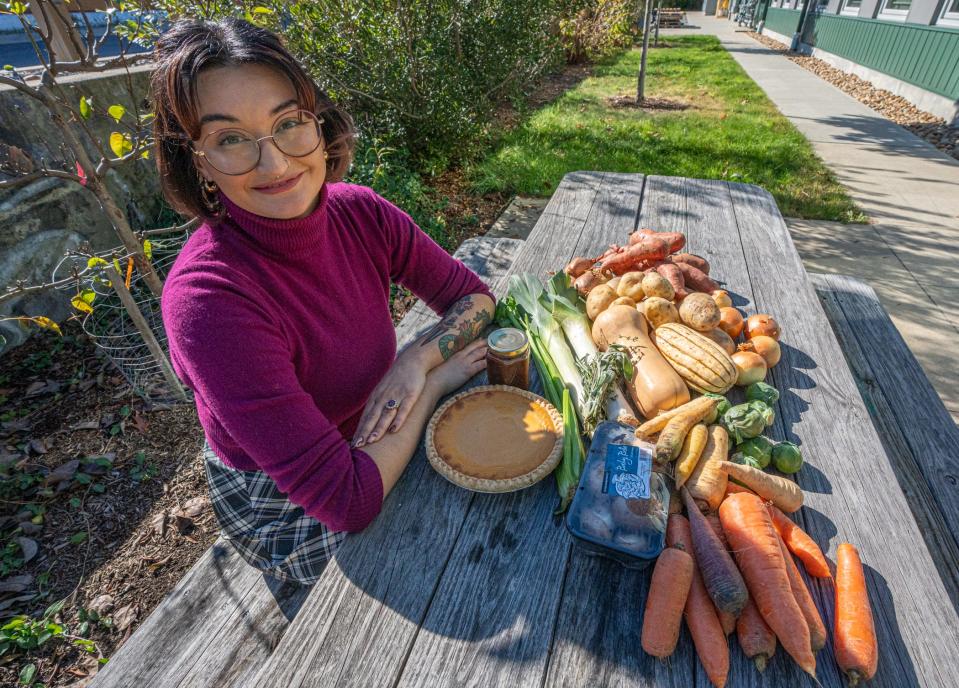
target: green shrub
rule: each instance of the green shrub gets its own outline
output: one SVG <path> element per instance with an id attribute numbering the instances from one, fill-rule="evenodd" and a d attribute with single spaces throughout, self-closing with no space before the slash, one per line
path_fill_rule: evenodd
<path id="1" fill-rule="evenodd" d="M 567 15 L 560 22 L 560 30 L 567 61 L 572 64 L 607 56 L 630 45 L 633 40 L 633 26 L 637 19 L 637 3 L 632 0 L 579 0 L 567 9 Z"/>

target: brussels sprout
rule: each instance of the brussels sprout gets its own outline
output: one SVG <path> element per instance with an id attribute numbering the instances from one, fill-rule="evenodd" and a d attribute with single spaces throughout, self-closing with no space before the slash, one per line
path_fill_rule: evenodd
<path id="1" fill-rule="evenodd" d="M 745 394 L 747 401 L 762 401 L 771 407 L 777 402 L 780 396 L 779 392 L 772 386 L 764 382 L 756 382 L 749 385 L 746 389 Z"/>
<path id="2" fill-rule="evenodd" d="M 751 407 L 751 404 L 756 404 L 762 402 L 751 402 L 732 406 L 722 417 L 722 425 L 737 444 L 747 439 L 760 435 L 765 428 L 765 419 L 762 411 Z"/>
<path id="3" fill-rule="evenodd" d="M 798 446 L 788 441 L 784 441 L 775 445 L 772 450 L 772 460 L 777 470 L 783 473 L 791 474 L 799 471 L 803 464 L 803 458 L 800 450 Z"/>
<path id="4" fill-rule="evenodd" d="M 736 451 L 741 453 L 755 460 L 759 468 L 764 469 L 768 466 L 771 460 L 774 443 L 765 436 L 760 435 L 754 438 L 748 439 L 736 447 Z"/>
<path id="5" fill-rule="evenodd" d="M 765 402 L 756 400 L 754 401 L 747 402 L 747 405 L 758 413 L 763 419 L 765 427 L 768 427 L 772 425 L 775 419 L 775 411 L 767 404 Z"/>
<path id="6" fill-rule="evenodd" d="M 749 455 L 747 455 L 741 452 L 735 452 L 730 458 L 731 462 L 756 468 L 761 470 L 764 466 L 760 465 L 759 461 L 755 458 Z"/>
<path id="7" fill-rule="evenodd" d="M 727 398 L 722 395 L 714 393 L 705 393 L 703 397 L 717 399 L 721 400 L 714 411 L 709 416 L 705 417 L 703 421 L 706 425 L 710 425 L 716 422 L 717 418 L 720 418 L 730 409 L 731 405 Z"/>

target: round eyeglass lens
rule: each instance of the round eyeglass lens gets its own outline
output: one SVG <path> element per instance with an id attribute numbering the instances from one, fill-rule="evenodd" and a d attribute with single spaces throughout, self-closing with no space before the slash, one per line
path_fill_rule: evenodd
<path id="1" fill-rule="evenodd" d="M 260 147 L 264 140 L 272 138 L 277 148 L 286 155 L 293 157 L 303 157 L 315 151 L 321 143 L 320 120 L 311 112 L 304 110 L 296 110 L 282 115 L 277 119 L 271 136 L 258 140 L 249 133 L 240 129 L 224 129 L 211 133 L 206 139 L 202 147 L 203 155 L 213 167 L 224 174 L 235 175 L 244 174 L 254 169 L 259 162 L 261 153 Z"/>

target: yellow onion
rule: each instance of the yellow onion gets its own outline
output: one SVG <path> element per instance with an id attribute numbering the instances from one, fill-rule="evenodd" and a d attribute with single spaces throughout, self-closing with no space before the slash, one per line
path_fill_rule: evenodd
<path id="1" fill-rule="evenodd" d="M 749 317 L 746 321 L 745 330 L 745 339 L 751 339 L 758 335 L 768 336 L 778 340 L 780 336 L 780 329 L 778 324 L 772 316 L 765 314 L 758 314 Z"/>
<path id="2" fill-rule="evenodd" d="M 737 379 L 735 384 L 739 386 L 747 386 L 755 382 L 761 381 L 765 378 L 767 371 L 767 366 L 765 360 L 758 354 L 754 352 L 744 351 L 738 351 L 732 355 L 732 359 L 737 369 Z"/>
<path id="3" fill-rule="evenodd" d="M 774 338 L 764 335 L 756 335 L 751 339 L 744 343 L 739 345 L 738 350 L 757 353 L 763 358 L 768 368 L 774 367 L 779 361 L 781 357 L 781 348 L 779 342 Z"/>
<path id="4" fill-rule="evenodd" d="M 732 301 L 727 291 L 725 290 L 714 290 L 711 295 L 717 306 L 721 308 L 728 307 L 732 307 Z"/>
<path id="5" fill-rule="evenodd" d="M 718 327 L 729 335 L 732 339 L 736 339 L 742 331 L 744 326 L 744 321 L 741 313 L 736 308 L 730 307 L 720 307 L 721 318 Z"/>

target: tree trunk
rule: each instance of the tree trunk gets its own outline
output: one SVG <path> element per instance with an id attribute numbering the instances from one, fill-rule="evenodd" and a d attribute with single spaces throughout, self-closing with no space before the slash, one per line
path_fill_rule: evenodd
<path id="1" fill-rule="evenodd" d="M 643 40 L 641 58 L 641 63 L 638 80 L 637 100 L 637 104 L 641 105 L 644 101 L 645 97 L 645 83 L 647 60 L 647 55 L 649 43 L 649 35 L 651 8 L 651 0 L 646 0 L 644 10 L 643 33 Z"/>

